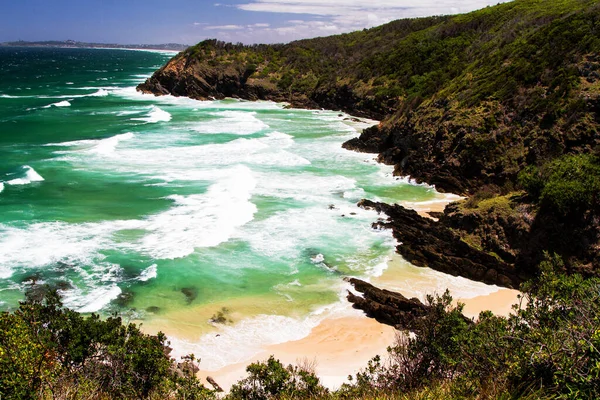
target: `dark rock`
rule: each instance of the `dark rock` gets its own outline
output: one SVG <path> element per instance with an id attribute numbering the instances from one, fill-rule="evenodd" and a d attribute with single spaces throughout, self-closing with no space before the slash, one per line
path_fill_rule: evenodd
<path id="1" fill-rule="evenodd" d="M 518 288 L 524 277 L 518 276 L 513 265 L 506 263 L 487 253 L 472 247 L 462 240 L 460 236 L 444 225 L 431 219 L 419 216 L 416 212 L 397 205 L 389 205 L 382 203 L 377 203 L 367 200 L 362 200 L 358 205 L 364 208 L 373 209 L 388 216 L 387 221 L 378 221 L 372 225 L 376 228 L 385 228 L 392 229 L 394 237 L 401 243 L 397 248 L 398 252 L 408 261 L 417 266 L 430 268 L 456 276 L 460 276 L 489 284 L 494 284 L 514 288 Z"/>
<path id="2" fill-rule="evenodd" d="M 161 308 L 157 306 L 151 306 L 147 308 L 146 307 L 146 311 L 155 314 L 160 312 Z"/>
<path id="3" fill-rule="evenodd" d="M 213 387 L 215 391 L 219 392 L 223 392 L 223 390 L 212 377 L 208 376 L 207 375 L 206 379 L 209 384 Z"/>
<path id="4" fill-rule="evenodd" d="M 198 294 L 198 289 L 195 287 L 187 287 L 181 289 L 181 292 L 185 295 L 187 303 L 190 304 L 197 298 Z"/>
<path id="5" fill-rule="evenodd" d="M 72 289 L 73 287 L 71 283 L 67 281 L 57 281 L 54 286 L 58 290 L 64 291 Z"/>
<path id="6" fill-rule="evenodd" d="M 348 281 L 352 284 L 357 291 L 363 294 L 363 297 L 357 296 L 349 292 L 347 298 L 352 303 L 354 308 L 363 310 L 367 316 L 375 319 L 379 322 L 393 326 L 399 329 L 409 328 L 415 319 L 424 315 L 429 308 L 416 298 L 409 299 L 399 293 L 389 291 L 384 289 L 380 289 L 364 281 L 352 277 Z"/>
<path id="7" fill-rule="evenodd" d="M 21 279 L 21 283 L 27 283 L 36 284 L 36 282 L 42 279 L 42 277 L 41 273 L 37 272 L 26 276 Z"/>
<path id="8" fill-rule="evenodd" d="M 133 301 L 134 297 L 134 292 L 129 290 L 123 290 L 117 297 L 117 298 L 113 300 L 114 303 L 121 307 L 125 307 L 127 306 Z"/>
<path id="9" fill-rule="evenodd" d="M 444 214 L 443 212 L 439 212 L 431 211 L 426 213 L 433 218 L 437 219 L 441 218 Z"/>

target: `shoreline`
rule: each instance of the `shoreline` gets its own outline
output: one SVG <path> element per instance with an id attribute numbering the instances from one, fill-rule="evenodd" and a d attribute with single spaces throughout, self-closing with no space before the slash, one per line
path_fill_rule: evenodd
<path id="1" fill-rule="evenodd" d="M 284 364 L 305 365 L 314 366 L 315 372 L 325 387 L 334 390 L 346 382 L 349 375 L 354 375 L 366 367 L 369 360 L 378 355 L 385 359 L 388 347 L 394 344 L 398 332 L 392 327 L 378 322 L 374 319 L 367 317 L 362 311 L 351 309 L 354 315 L 328 316 L 316 325 L 305 338 L 264 346 L 261 352 L 243 361 L 228 365 L 215 370 L 203 369 L 200 362 L 198 376 L 204 384 L 208 385 L 206 378 L 211 377 L 226 391 L 230 390 L 231 386 L 247 376 L 246 367 L 252 363 L 266 360 L 272 355 Z M 518 291 L 501 288 L 494 292 L 469 298 L 455 297 L 454 304 L 459 302 L 464 304 L 464 315 L 470 318 L 477 318 L 480 312 L 488 310 L 497 315 L 507 316 L 511 310 L 511 306 L 517 302 Z"/>
<path id="2" fill-rule="evenodd" d="M 244 360 L 216 369 L 203 369 L 201 362 L 198 374 L 204 384 L 208 385 L 206 378 L 211 376 L 227 393 L 231 386 L 247 376 L 246 367 L 252 363 L 266 360 L 272 355 L 284 364 L 305 365 L 312 366 L 324 386 L 333 390 L 338 388 L 347 381 L 348 375 L 354 375 L 366 367 L 369 360 L 378 355 L 385 359 L 388 347 L 394 344 L 397 333 L 395 329 L 366 316 L 362 311 L 353 309 L 347 302 L 347 311 L 332 313 L 324 318 L 303 338 L 276 344 L 263 346 L 260 352 Z M 417 297 L 424 302 L 427 294 L 439 293 L 449 286 L 460 287 L 466 282 L 471 283 L 463 289 L 451 291 L 455 304 L 460 303 L 464 304 L 464 315 L 470 318 L 477 318 L 480 312 L 488 310 L 497 315 L 507 316 L 511 311 L 511 306 L 518 302 L 518 291 L 467 280 L 460 277 L 453 277 L 433 270 L 413 266 L 394 253 L 381 274 L 370 279 L 371 283 L 383 289 L 399 291 L 409 297 Z M 444 199 L 427 202 L 418 208 L 418 212 L 431 218 L 427 213 L 443 211 L 445 206 L 460 197 L 452 195 Z"/>

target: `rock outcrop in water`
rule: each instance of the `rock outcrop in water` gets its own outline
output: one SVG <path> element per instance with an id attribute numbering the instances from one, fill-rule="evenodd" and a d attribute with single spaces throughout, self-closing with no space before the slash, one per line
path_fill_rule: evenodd
<path id="1" fill-rule="evenodd" d="M 393 326 L 398 329 L 404 329 L 409 328 L 415 319 L 424 315 L 427 311 L 428 307 L 416 298 L 409 299 L 399 293 L 380 289 L 364 281 L 351 277 L 348 281 L 353 285 L 353 287 L 363 295 L 361 297 L 349 292 L 347 298 L 353 305 L 353 307 L 364 311 L 366 315 L 377 320 L 378 322 Z"/>
<path id="2" fill-rule="evenodd" d="M 553 3 L 524 0 L 491 7 L 465 15 L 401 20 L 360 32 L 293 42 L 285 45 L 234 45 L 209 39 L 182 52 L 137 88 L 141 91 L 202 99 L 236 97 L 251 100 L 287 101 L 294 107 L 335 109 L 383 120 L 379 125 L 365 130 L 360 136 L 343 144 L 349 150 L 379 153 L 378 160 L 395 166 L 395 173 L 435 185 L 436 189 L 486 199 L 481 210 L 477 206 L 448 209 L 435 225 L 397 207 L 377 205 L 391 217 L 385 224 L 403 244 L 397 250 L 413 263 L 489 283 L 515 287 L 524 279 L 536 274 L 536 267 L 546 251 L 563 256 L 567 270 L 597 274 L 600 257 L 600 189 L 580 182 L 566 182 L 569 174 L 563 175 L 562 189 L 550 188 L 555 194 L 565 190 L 577 215 L 567 211 L 555 217 L 541 193 L 523 194 L 519 173 L 530 168 L 545 168 L 566 154 L 591 154 L 600 143 L 600 40 L 597 31 L 600 9 L 595 1 L 569 1 Z M 591 199 L 583 210 L 572 201 L 582 198 Z M 522 200 L 506 202 L 507 193 Z"/>
<path id="3" fill-rule="evenodd" d="M 367 200 L 362 200 L 358 205 L 364 208 L 375 210 L 388 216 L 388 220 L 374 223 L 373 227 L 392 229 L 394 236 L 401 244 L 397 246 L 397 251 L 408 261 L 417 266 L 427 267 L 456 276 L 461 276 L 469 279 L 516 289 L 527 276 L 517 275 L 514 265 L 504 262 L 484 251 L 479 250 L 469 245 L 456 233 L 443 224 L 419 215 L 414 211 L 398 205 L 389 205 L 382 203 L 377 203 Z"/>

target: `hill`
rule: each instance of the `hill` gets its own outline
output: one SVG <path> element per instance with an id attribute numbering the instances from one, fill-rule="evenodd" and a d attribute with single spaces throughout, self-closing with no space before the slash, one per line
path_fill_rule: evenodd
<path id="1" fill-rule="evenodd" d="M 548 250 L 564 257 L 567 270 L 592 275 L 600 263 L 600 232 L 598 220 L 600 184 L 599 161 L 593 150 L 599 145 L 600 101 L 600 3 L 588 0 L 518 0 L 462 15 L 400 20 L 369 30 L 278 45 L 235 45 L 212 40 L 201 42 L 176 56 L 137 89 L 147 92 L 204 99 L 229 97 L 286 101 L 295 107 L 339 109 L 358 116 L 375 117 L 383 122 L 343 145 L 348 149 L 379 153 L 379 161 L 395 165 L 395 173 L 436 185 L 437 189 L 471 196 L 468 202 L 448 208 L 437 224 L 431 225 L 414 216 L 384 207 L 378 209 L 394 214 L 388 224 L 403 243 L 397 250 L 416 265 L 423 265 L 490 283 L 514 286 L 537 273 L 536 267 Z M 408 237 L 403 227 L 417 224 L 431 239 L 424 241 L 421 233 Z"/>

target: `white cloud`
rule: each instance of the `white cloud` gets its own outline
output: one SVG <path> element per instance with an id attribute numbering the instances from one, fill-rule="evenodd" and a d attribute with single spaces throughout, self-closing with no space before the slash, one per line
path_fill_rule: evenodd
<path id="1" fill-rule="evenodd" d="M 246 0 L 244 4 L 232 5 L 218 3 L 214 6 L 230 6 L 246 11 L 275 13 L 296 14 L 301 18 L 288 20 L 280 26 L 266 23 L 257 23 L 242 25 L 203 26 L 204 30 L 217 30 L 218 39 L 240 41 L 247 43 L 263 43 L 286 42 L 299 39 L 343 33 L 381 25 L 396 19 L 468 12 L 511 0 Z"/>
<path id="2" fill-rule="evenodd" d="M 302 37 L 312 37 L 326 34 L 341 33 L 380 25 L 396 19 L 468 12 L 509 0 L 367 0 L 251 0 L 247 3 L 236 5 L 239 9 L 247 11 L 279 13 L 305 14 L 323 18 L 324 25 L 318 26 L 303 20 L 290 20 L 287 25 L 273 30 L 279 34 L 286 33 L 290 40 Z"/>
<path id="3" fill-rule="evenodd" d="M 203 28 L 206 30 L 239 30 L 244 29 L 244 26 L 238 25 L 220 25 L 216 26 L 207 26 Z"/>

